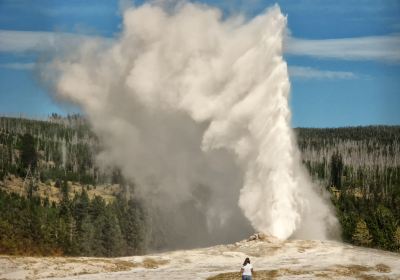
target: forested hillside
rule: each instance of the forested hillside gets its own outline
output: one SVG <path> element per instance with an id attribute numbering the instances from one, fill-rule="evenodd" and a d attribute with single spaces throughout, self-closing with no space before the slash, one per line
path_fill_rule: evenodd
<path id="1" fill-rule="evenodd" d="M 342 226 L 342 236 L 344 241 L 364 246 L 368 246 L 396 251 L 400 250 L 400 126 L 370 126 L 330 129 L 297 129 L 299 146 L 302 152 L 303 160 L 314 179 L 331 192 L 333 202 L 336 207 L 338 217 Z"/>
<path id="2" fill-rule="evenodd" d="M 93 155 L 97 146 L 97 140 L 91 132 L 83 118 L 75 115 L 62 118 L 54 114 L 48 121 L 40 121 L 24 119 L 0 117 L 0 179 L 7 174 L 13 174 L 21 176 L 25 176 L 27 171 L 27 167 L 31 165 L 32 174 L 39 176 L 41 181 L 64 178 L 68 180 L 86 183 L 94 183 L 99 181 L 99 173 L 93 162 Z"/>
<path id="3" fill-rule="evenodd" d="M 128 193 L 131 188 L 117 169 L 102 170 L 96 166 L 95 155 L 102 148 L 83 118 L 75 115 L 64 118 L 54 115 L 45 121 L 0 117 L 0 253 L 17 254 L 111 256 L 139 254 L 144 252 L 153 238 L 145 208 L 139 200 Z M 400 126 L 371 126 L 365 127 L 326 129 L 296 129 L 304 163 L 314 180 L 329 191 L 342 227 L 344 241 L 360 245 L 396 251 L 400 250 Z"/>
<path id="4" fill-rule="evenodd" d="M 0 254 L 57 255 L 112 256 L 139 254 L 143 253 L 146 246 L 146 216 L 144 208 L 138 200 L 128 195 L 128 186 L 117 169 L 99 171 L 95 164 L 94 156 L 99 148 L 97 139 L 90 131 L 84 119 L 78 116 L 60 117 L 54 114 L 47 122 L 13 118 L 0 118 Z"/>

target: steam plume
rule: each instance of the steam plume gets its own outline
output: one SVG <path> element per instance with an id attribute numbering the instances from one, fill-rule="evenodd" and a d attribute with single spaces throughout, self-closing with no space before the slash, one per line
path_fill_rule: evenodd
<path id="1" fill-rule="evenodd" d="M 168 221 L 170 227 L 176 230 L 171 233 L 170 244 L 180 234 L 185 237 L 188 233 L 201 244 L 240 238 L 252 231 L 242 213 L 255 229 L 285 239 L 291 236 L 324 239 L 328 237 L 327 226 L 336 222 L 334 217 L 303 169 L 293 133 L 290 126 L 290 113 L 288 102 L 290 87 L 286 64 L 282 57 L 282 47 L 286 21 L 277 5 L 248 22 L 239 16 L 223 19 L 219 10 L 207 6 L 185 3 L 167 11 L 159 6 L 148 4 L 126 10 L 124 14 L 123 32 L 112 45 L 103 46 L 97 42 L 87 42 L 76 52 L 55 62 L 58 72 L 57 91 L 60 96 L 80 105 L 88 117 L 105 148 L 98 158 L 100 163 L 119 166 L 125 176 L 136 182 L 135 195 L 142 197 L 151 207 L 162 209 L 160 221 Z"/>

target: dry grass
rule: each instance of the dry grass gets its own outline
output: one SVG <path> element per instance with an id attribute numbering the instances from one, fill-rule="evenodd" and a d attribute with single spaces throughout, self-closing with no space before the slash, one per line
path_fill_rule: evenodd
<path id="1" fill-rule="evenodd" d="M 284 268 L 271 270 L 261 270 L 254 273 L 253 280 L 264 280 L 275 279 L 282 276 L 308 275 L 310 276 L 306 276 L 311 279 L 316 278 L 331 279 L 335 279 L 338 277 L 351 277 L 356 279 L 367 280 L 383 280 L 389 278 L 382 276 L 378 276 L 367 274 L 369 272 L 375 271 L 383 273 L 387 273 L 391 271 L 390 267 L 384 264 L 379 264 L 374 267 L 365 266 L 357 265 L 340 265 L 324 270 L 315 271 L 298 269 L 298 270 Z M 240 272 L 226 272 L 228 273 L 223 273 L 207 278 L 207 280 L 229 280 L 240 279 Z"/>
<path id="2" fill-rule="evenodd" d="M 154 269 L 158 268 L 158 267 L 166 264 L 170 262 L 167 260 L 157 259 L 149 258 L 145 258 L 142 262 L 142 266 L 145 268 L 150 269 Z"/>
<path id="3" fill-rule="evenodd" d="M 253 279 L 258 280 L 266 280 L 275 279 L 280 276 L 287 275 L 306 275 L 312 273 L 311 271 L 300 270 L 282 269 L 275 269 L 273 270 L 261 270 L 254 273 L 254 275 Z M 240 272 L 227 272 L 229 273 L 224 273 L 213 276 L 206 279 L 208 280 L 227 280 L 240 279 Z"/>
<path id="4" fill-rule="evenodd" d="M 101 184 L 96 186 L 96 188 L 92 185 L 81 184 L 76 182 L 72 182 L 68 181 L 69 189 L 69 196 L 72 200 L 76 192 L 77 193 L 81 193 L 82 187 L 89 188 L 87 192 L 90 199 L 92 199 L 96 196 L 101 196 L 108 204 L 116 199 L 115 194 L 119 193 L 120 189 L 119 184 Z M 27 196 L 27 186 L 24 182 L 24 178 L 18 177 L 13 175 L 9 175 L 2 181 L 0 181 L 0 189 L 1 189 L 9 193 L 16 193 L 22 196 Z M 48 181 L 46 182 L 38 182 L 37 187 L 39 188 L 34 193 L 42 198 L 48 198 L 50 202 L 54 202 L 58 203 L 61 197 L 61 193 L 59 188 L 55 187 L 55 181 Z"/>
<path id="5" fill-rule="evenodd" d="M 375 265 L 376 271 L 383 273 L 387 273 L 391 272 L 391 271 L 390 267 L 384 264 L 380 263 L 381 264 L 377 264 L 376 267 Z"/>
<path id="6" fill-rule="evenodd" d="M 58 259 L 54 259 L 51 263 L 55 265 L 55 271 L 63 271 L 67 265 L 72 264 L 78 264 L 82 265 L 82 269 L 74 274 L 85 274 L 96 273 L 102 271 L 106 272 L 110 272 L 127 271 L 139 266 L 140 264 L 129 261 L 117 259 L 111 259 L 101 258 L 91 259 L 81 258 L 83 259 L 75 258 L 62 258 Z"/>
<path id="7" fill-rule="evenodd" d="M 111 267 L 111 272 L 123 271 L 127 271 L 132 269 L 138 266 L 138 265 L 132 262 L 120 260 L 119 261 L 114 263 L 114 267 Z"/>
<path id="8" fill-rule="evenodd" d="M 350 274 L 352 275 L 370 271 L 373 269 L 370 267 L 359 265 L 349 265 L 345 266 L 343 265 L 339 265 L 337 266 L 336 267 L 336 271 L 341 273 Z"/>
<path id="9" fill-rule="evenodd" d="M 226 273 L 222 273 L 215 276 L 213 276 L 206 279 L 208 280 L 227 280 L 240 279 L 240 272 L 228 272 Z"/>

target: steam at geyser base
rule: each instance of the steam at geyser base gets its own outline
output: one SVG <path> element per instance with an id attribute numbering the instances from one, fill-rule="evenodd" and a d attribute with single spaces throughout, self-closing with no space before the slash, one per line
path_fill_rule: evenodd
<path id="1" fill-rule="evenodd" d="M 135 182 L 133 195 L 142 199 L 150 212 L 150 225 L 154 232 L 158 232 L 164 246 L 170 248 L 207 245 L 230 242 L 242 239 L 257 230 L 281 238 L 327 239 L 331 228 L 336 226 L 337 222 L 319 188 L 313 185 L 302 165 L 291 126 L 288 100 L 290 88 L 287 66 L 282 56 L 286 20 L 277 5 L 249 21 L 240 16 L 223 18 L 220 10 L 199 4 L 183 3 L 166 9 L 156 4 L 147 4 L 124 11 L 123 30 L 117 40 L 105 44 L 98 40 L 88 40 L 75 51 L 53 61 L 51 71 L 56 74 L 56 91 L 59 96 L 80 106 L 87 116 L 104 149 L 97 158 L 99 164 L 119 167 L 125 177 Z"/>

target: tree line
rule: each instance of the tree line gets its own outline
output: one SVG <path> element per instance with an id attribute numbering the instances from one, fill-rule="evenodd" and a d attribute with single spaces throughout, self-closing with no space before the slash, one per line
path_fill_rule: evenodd
<path id="1" fill-rule="evenodd" d="M 146 246 L 146 223 L 147 217 L 141 202 L 134 199 L 126 199 L 122 194 L 117 196 L 115 201 L 108 203 L 99 195 L 90 200 L 85 189 L 75 195 L 73 199 L 69 198 L 68 181 L 64 181 L 61 186 L 62 197 L 59 203 L 49 202 L 48 198 L 43 199 L 39 196 L 35 195 L 34 186 L 30 184 L 28 193 L 26 197 L 0 190 L 0 254 L 35 255 L 63 255 L 86 256 L 105 256 L 110 257 L 141 254 L 145 252 Z"/>
<path id="2" fill-rule="evenodd" d="M 0 253 L 17 254 L 112 256 L 130 255 L 143 253 L 151 242 L 162 248 L 163 233 L 151 228 L 148 212 L 145 205 L 134 197 L 126 195 L 123 190 L 126 183 L 119 170 L 101 171 L 96 167 L 95 156 L 102 147 L 84 119 L 78 116 L 61 117 L 53 114 L 48 121 L 39 121 L 0 117 L 0 186 L 3 179 L 10 175 L 26 177 L 28 169 L 41 183 L 50 180 L 57 183 L 61 196 L 58 202 L 50 202 L 48 198 L 37 195 L 35 181 L 29 181 L 27 196 L 22 196 L 3 189 L 0 193 Z M 298 144 L 302 153 L 302 160 L 314 180 L 329 191 L 341 225 L 343 241 L 353 244 L 395 251 L 400 250 L 400 126 L 370 126 L 329 129 L 318 129 L 300 128 L 296 129 Z M 115 195 L 115 200 L 107 202 L 100 196 L 89 199 L 84 184 L 96 185 L 104 182 L 118 183 L 122 191 Z M 71 196 L 68 182 L 79 182 L 82 186 L 82 191 Z"/>
<path id="3" fill-rule="evenodd" d="M 24 160 L 21 156 L 22 151 L 28 148 L 27 145 L 33 145 L 36 158 L 32 167 L 41 181 L 52 180 L 56 180 L 60 178 L 65 178 L 70 181 L 81 182 L 87 184 L 97 184 L 105 181 L 110 176 L 99 170 L 95 163 L 94 156 L 100 148 L 97 137 L 91 132 L 88 124 L 81 118 L 74 116 L 66 118 L 62 118 L 57 115 L 52 115 L 48 121 L 42 121 L 14 118 L 0 117 L 0 180 L 9 174 L 24 177 L 26 172 L 26 166 L 24 166 Z"/>
<path id="4" fill-rule="evenodd" d="M 329 129 L 297 129 L 299 146 L 302 151 L 303 161 L 315 181 L 329 190 L 342 228 L 342 239 L 346 242 L 358 245 L 371 247 L 394 251 L 400 251 L 400 126 L 370 126 L 368 127 L 356 127 Z"/>
<path id="5" fill-rule="evenodd" d="M 23 196 L 0 188 L 0 254 L 56 255 L 107 256 L 109 257 L 144 253 L 147 246 L 147 216 L 145 208 L 139 200 L 127 195 L 127 184 L 119 171 L 115 169 L 108 172 L 100 172 L 95 164 L 94 156 L 99 149 L 99 142 L 83 118 L 75 115 L 64 118 L 54 113 L 47 121 L 0 117 L 0 182 L 10 175 L 25 178 L 30 174 L 32 179 L 26 181 L 27 195 Z M 85 185 L 90 184 L 94 185 L 109 182 L 119 185 L 121 190 L 115 194 L 115 199 L 108 203 L 99 194 L 90 200 Z M 37 183 L 52 180 L 55 187 L 59 188 L 60 197 L 58 202 L 50 202 L 48 197 L 41 197 L 37 192 Z M 82 186 L 82 191 L 71 196 L 69 182 L 76 182 Z"/>

